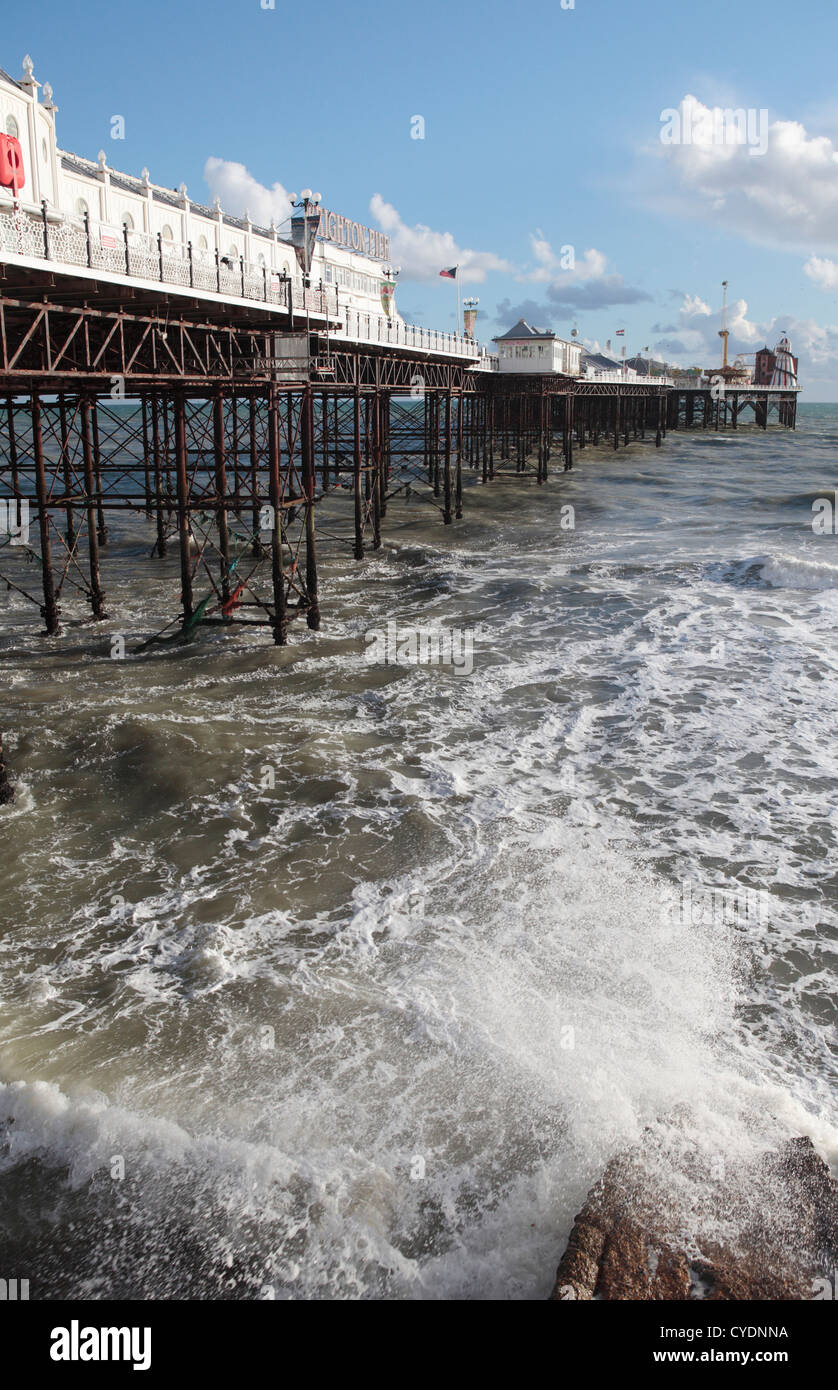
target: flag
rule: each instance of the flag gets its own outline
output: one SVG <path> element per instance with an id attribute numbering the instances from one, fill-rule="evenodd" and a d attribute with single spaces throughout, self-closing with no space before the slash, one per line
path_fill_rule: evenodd
<path id="1" fill-rule="evenodd" d="M 620 330 L 616 330 L 616 336 L 624 336 L 625 334 L 625 329 L 618 329 Z"/>
<path id="2" fill-rule="evenodd" d="M 450 268 L 442 269 L 439 273 L 441 277 L 455 279 L 456 277 L 458 267 L 456 266 Z"/>

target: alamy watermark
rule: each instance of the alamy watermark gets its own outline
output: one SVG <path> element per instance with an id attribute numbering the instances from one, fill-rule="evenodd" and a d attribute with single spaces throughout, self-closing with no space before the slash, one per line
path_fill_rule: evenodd
<path id="1" fill-rule="evenodd" d="M 674 886 L 665 893 L 661 911 L 661 922 L 676 927 L 707 925 L 726 926 L 764 925 L 770 920 L 771 896 L 764 890 L 738 885 L 732 887 L 701 884 L 684 879 L 677 890 Z"/>
<path id="2" fill-rule="evenodd" d="M 455 628 L 398 625 L 395 620 L 389 620 L 385 629 L 371 629 L 365 632 L 364 639 L 367 644 L 367 658 L 371 663 L 395 666 L 427 665 L 452 667 L 456 675 L 470 676 L 474 668 L 474 640 L 477 629 L 473 627 Z"/>
<path id="3" fill-rule="evenodd" d="M 820 496 L 814 499 L 811 505 L 813 514 L 811 523 L 813 534 L 818 535 L 833 535 L 838 534 L 838 493 L 833 492 L 832 497 L 826 496 Z"/>
<path id="4" fill-rule="evenodd" d="M 663 145 L 747 147 L 749 155 L 764 155 L 768 148 L 769 131 L 768 110 L 753 108 L 707 108 L 700 105 L 684 104 L 677 108 L 666 108 L 660 112 L 661 129 L 658 137 Z"/>

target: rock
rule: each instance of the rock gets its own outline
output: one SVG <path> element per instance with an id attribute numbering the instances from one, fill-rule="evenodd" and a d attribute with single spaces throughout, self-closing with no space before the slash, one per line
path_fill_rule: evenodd
<path id="1" fill-rule="evenodd" d="M 838 1187 L 808 1138 L 797 1138 L 736 1173 L 736 1181 L 697 1184 L 689 1201 L 685 1200 L 686 1184 L 671 1180 L 694 1176 L 682 1152 L 679 1164 L 649 1145 L 622 1153 L 609 1164 L 576 1219 L 558 1269 L 551 1300 L 684 1300 L 695 1298 L 722 1300 L 806 1300 L 815 1297 L 815 1282 L 838 1266 Z"/>

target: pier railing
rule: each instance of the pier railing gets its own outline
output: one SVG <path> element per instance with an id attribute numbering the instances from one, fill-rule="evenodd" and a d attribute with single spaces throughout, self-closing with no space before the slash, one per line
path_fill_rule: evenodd
<path id="1" fill-rule="evenodd" d="M 366 313 L 347 306 L 341 308 L 340 316 L 345 326 L 341 335 L 353 340 L 395 345 L 422 351 L 451 353 L 477 362 L 484 351 L 478 343 L 461 335 L 426 329 L 372 313 Z"/>
<path id="2" fill-rule="evenodd" d="M 0 207 L 0 251 L 38 260 L 219 295 L 257 301 L 300 314 L 311 313 L 343 322 L 336 335 L 351 340 L 454 355 L 491 368 L 486 349 L 461 335 L 418 327 L 374 313 L 366 313 L 339 302 L 336 286 L 305 288 L 261 261 L 255 263 L 229 255 L 139 231 L 63 214 L 43 204 L 39 215 L 20 207 Z"/>
<path id="3" fill-rule="evenodd" d="M 58 214 L 44 206 L 39 216 L 20 208 L 0 208 L 0 251 L 63 265 L 85 267 L 90 270 L 267 303 L 276 307 L 337 317 L 337 290 L 331 287 L 306 289 L 264 264 L 203 249 L 125 227 L 117 228 L 90 219 Z"/>
<path id="4" fill-rule="evenodd" d="M 620 371 L 611 372 L 603 370 L 598 370 L 579 377 L 579 381 L 587 381 L 607 383 L 664 386 L 670 386 L 675 384 L 674 379 L 666 375 L 642 375 L 635 372 L 624 373 Z"/>

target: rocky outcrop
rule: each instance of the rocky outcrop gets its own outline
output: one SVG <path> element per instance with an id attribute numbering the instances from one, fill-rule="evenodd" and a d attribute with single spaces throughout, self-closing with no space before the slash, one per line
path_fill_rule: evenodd
<path id="1" fill-rule="evenodd" d="M 690 1222 L 683 1221 L 684 1184 L 672 1183 L 672 1170 L 659 1162 L 649 1163 L 646 1149 L 632 1150 L 613 1159 L 577 1217 L 558 1269 L 551 1300 L 684 1300 L 695 1298 L 722 1300 L 811 1300 L 838 1264 L 838 1185 L 808 1139 L 799 1137 L 757 1161 L 747 1172 L 737 1171 L 734 1180 L 704 1185 Z"/>

